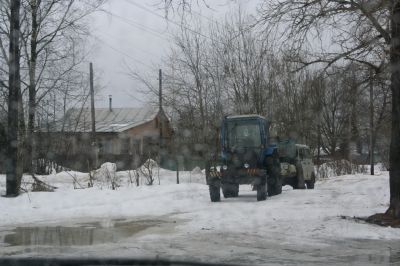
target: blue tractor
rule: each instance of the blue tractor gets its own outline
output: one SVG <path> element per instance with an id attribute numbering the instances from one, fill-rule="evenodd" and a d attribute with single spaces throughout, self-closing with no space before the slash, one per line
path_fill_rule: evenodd
<path id="1" fill-rule="evenodd" d="M 207 163 L 206 170 L 206 180 L 209 187 L 210 197 L 212 202 L 216 202 L 220 201 L 220 194 L 221 188 L 225 198 L 234 197 L 238 197 L 240 184 L 251 184 L 257 192 L 257 201 L 265 200 L 269 196 L 280 194 L 282 190 L 282 180 L 280 174 L 280 164 L 277 146 L 272 140 L 269 133 L 269 124 L 265 117 L 258 115 L 232 115 L 224 118 L 220 127 L 218 149 Z"/>

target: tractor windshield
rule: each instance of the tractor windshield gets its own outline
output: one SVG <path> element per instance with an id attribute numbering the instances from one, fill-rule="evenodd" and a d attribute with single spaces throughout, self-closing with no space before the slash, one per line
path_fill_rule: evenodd
<path id="1" fill-rule="evenodd" d="M 249 148 L 260 147 L 262 143 L 261 138 L 260 126 L 258 121 L 229 121 L 227 124 L 225 137 L 227 138 L 225 143 L 227 148 L 233 149 L 240 148 Z"/>

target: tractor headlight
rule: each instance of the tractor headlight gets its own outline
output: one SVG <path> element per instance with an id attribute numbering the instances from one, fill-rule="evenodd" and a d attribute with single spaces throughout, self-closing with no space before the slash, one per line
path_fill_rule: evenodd
<path id="1" fill-rule="evenodd" d="M 249 164 L 247 163 L 245 163 L 244 166 L 246 169 L 249 168 Z"/>
<path id="2" fill-rule="evenodd" d="M 227 170 L 228 168 L 228 166 L 227 165 L 223 165 L 223 168 L 222 166 L 223 170 Z"/>

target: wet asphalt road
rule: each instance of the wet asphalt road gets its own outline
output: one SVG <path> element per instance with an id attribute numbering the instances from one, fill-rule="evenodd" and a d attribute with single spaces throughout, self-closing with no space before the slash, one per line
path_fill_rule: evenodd
<path id="1" fill-rule="evenodd" d="M 293 243 L 283 234 L 278 234 L 270 237 L 258 235 L 216 232 L 206 228 L 196 232 L 188 232 L 184 234 L 176 234 L 175 225 L 185 222 L 172 219 L 147 219 L 136 221 L 128 221 L 120 219 L 104 222 L 85 222 L 77 224 L 62 226 L 43 225 L 39 227 L 35 226 L 0 228 L 0 257 L 12 256 L 25 257 L 83 257 L 163 258 L 171 260 L 181 260 L 248 265 L 366 265 L 400 265 L 400 242 L 395 240 L 351 239 L 340 240 L 334 239 L 315 239 L 311 242 Z"/>

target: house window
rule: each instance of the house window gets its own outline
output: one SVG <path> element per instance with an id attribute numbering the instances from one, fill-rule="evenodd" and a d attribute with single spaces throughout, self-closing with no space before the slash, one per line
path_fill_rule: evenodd
<path id="1" fill-rule="evenodd" d="M 130 138 L 125 138 L 121 139 L 121 154 L 128 154 L 130 150 Z"/>
<path id="2" fill-rule="evenodd" d="M 105 139 L 101 141 L 102 146 L 102 150 L 104 154 L 108 154 L 112 153 L 112 140 L 110 139 Z"/>
<path id="3" fill-rule="evenodd" d="M 132 143 L 133 148 L 133 152 L 136 154 L 140 154 L 140 140 L 136 140 L 138 139 L 134 140 L 133 141 L 133 145 Z"/>

